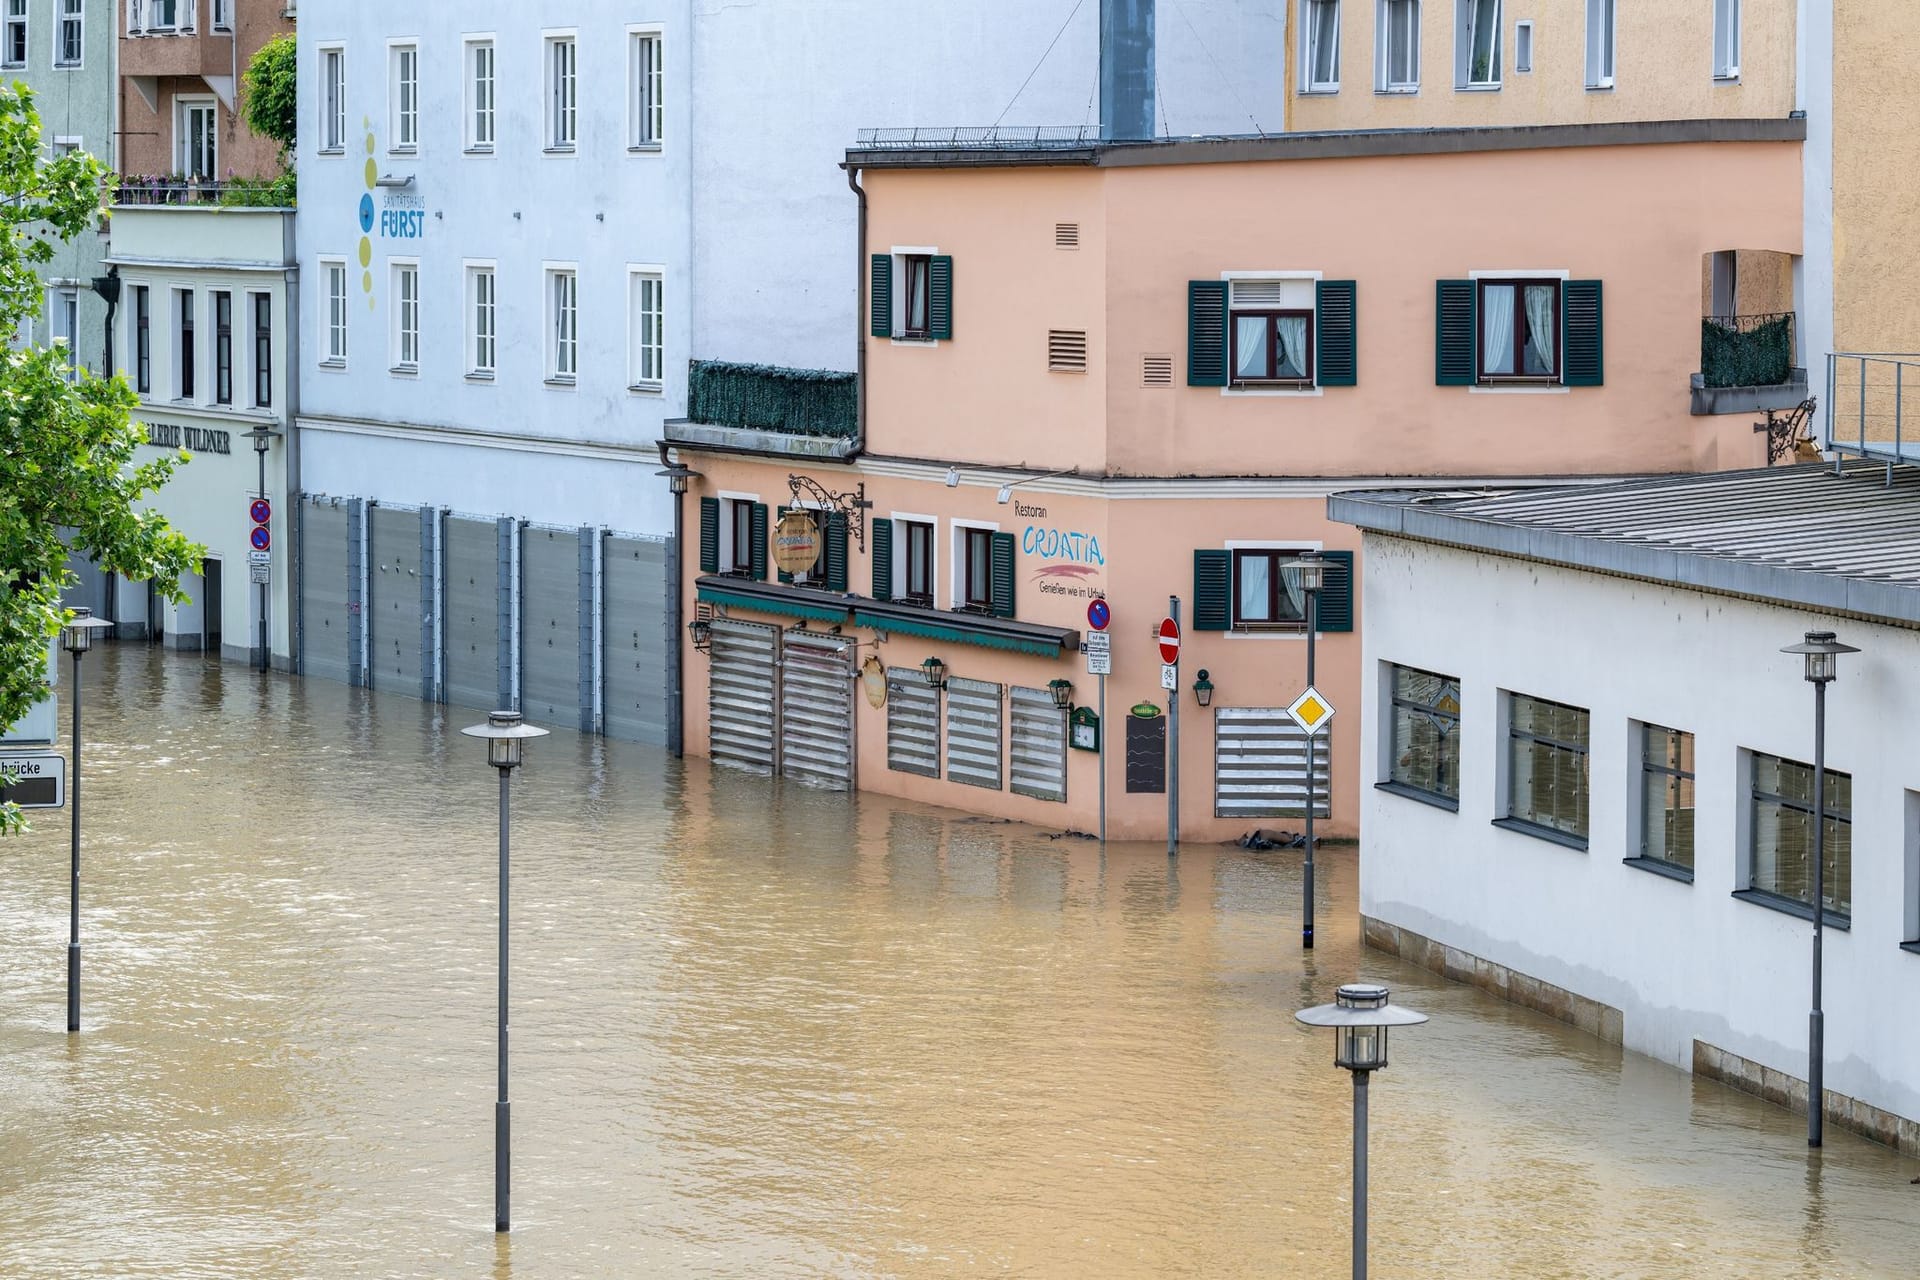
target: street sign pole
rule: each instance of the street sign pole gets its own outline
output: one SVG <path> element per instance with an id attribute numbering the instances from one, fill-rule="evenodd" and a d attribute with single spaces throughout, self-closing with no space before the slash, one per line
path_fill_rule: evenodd
<path id="1" fill-rule="evenodd" d="M 1089 650 L 1089 671 L 1097 675 L 1099 731 L 1097 758 L 1099 774 L 1099 839 L 1104 850 L 1107 838 L 1107 774 L 1108 766 L 1106 730 L 1106 686 L 1110 665 L 1110 637 L 1107 629 L 1111 621 L 1111 610 L 1104 598 L 1097 598 L 1088 605 L 1087 616 L 1089 630 L 1085 647 Z"/>
<path id="2" fill-rule="evenodd" d="M 1168 664 L 1176 668 L 1175 686 L 1168 694 L 1169 720 L 1169 758 L 1167 792 L 1168 796 L 1168 822 L 1167 853 L 1170 858 L 1177 858 L 1180 783 L 1179 696 L 1176 653 L 1175 662 Z M 1180 618 L 1180 599 L 1176 596 L 1169 596 L 1169 617 L 1174 623 L 1177 637 Z"/>
<path id="3" fill-rule="evenodd" d="M 1303 922 L 1302 949 L 1313 949 L 1314 943 L 1315 819 L 1317 800 L 1316 764 L 1317 760 L 1317 730 L 1309 733 L 1307 741 L 1307 798 L 1305 822 L 1305 851 L 1303 875 Z M 1306 671 L 1308 689 L 1315 689 L 1315 633 L 1317 629 L 1317 591 L 1307 590 L 1307 638 Z"/>
<path id="4" fill-rule="evenodd" d="M 1098 713 L 1100 720 L 1100 732 L 1098 758 L 1099 772 L 1099 840 L 1104 850 L 1107 839 L 1107 780 L 1108 762 L 1107 751 L 1106 690 L 1107 676 L 1102 674 L 1098 676 Z"/>

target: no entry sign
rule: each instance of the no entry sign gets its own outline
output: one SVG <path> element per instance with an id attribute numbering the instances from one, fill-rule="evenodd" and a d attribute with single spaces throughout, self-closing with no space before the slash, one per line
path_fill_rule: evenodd
<path id="1" fill-rule="evenodd" d="M 1169 617 L 1161 622 L 1158 632 L 1158 645 L 1163 664 L 1168 665 L 1177 664 L 1181 640 L 1179 624 Z"/>

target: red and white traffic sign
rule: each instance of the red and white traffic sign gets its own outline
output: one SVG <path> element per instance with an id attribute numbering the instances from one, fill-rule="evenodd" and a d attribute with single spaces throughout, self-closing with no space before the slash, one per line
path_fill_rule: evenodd
<path id="1" fill-rule="evenodd" d="M 1164 665 L 1177 664 L 1181 640 L 1179 624 L 1170 617 L 1161 622 L 1158 632 L 1158 642 L 1160 655 Z"/>

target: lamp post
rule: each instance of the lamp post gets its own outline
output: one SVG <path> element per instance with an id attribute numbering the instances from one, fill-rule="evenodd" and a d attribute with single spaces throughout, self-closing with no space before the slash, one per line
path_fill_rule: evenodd
<path id="1" fill-rule="evenodd" d="M 1307 793 L 1304 840 L 1302 942 L 1303 949 L 1312 949 L 1314 945 L 1315 814 L 1317 806 L 1317 734 L 1309 734 L 1307 740 Z M 1309 688 L 1314 687 L 1317 625 L 1317 598 L 1324 584 L 1325 563 L 1317 550 L 1308 550 L 1288 563 L 1287 567 L 1297 571 L 1306 600 L 1306 683 Z"/>
<path id="2" fill-rule="evenodd" d="M 1809 1027 L 1808 1146 L 1822 1146 L 1824 1109 L 1823 1070 L 1824 1017 L 1822 1007 L 1822 952 L 1824 927 L 1825 729 L 1825 687 L 1836 678 L 1839 654 L 1860 652 L 1857 648 L 1838 642 L 1831 631 L 1808 631 L 1802 643 L 1782 648 L 1782 652 L 1804 656 L 1804 679 L 1813 685 L 1815 696 L 1815 728 L 1813 777 L 1813 868 L 1811 901 L 1813 925 L 1811 976 L 1812 1000 Z"/>
<path id="3" fill-rule="evenodd" d="M 680 554 L 684 546 L 684 501 L 692 479 L 698 474 L 681 462 L 666 463 L 666 446 L 662 444 L 662 460 L 666 468 L 654 474 L 667 479 L 674 506 L 673 517 L 674 554 L 667 561 L 667 589 L 669 613 L 669 633 L 674 640 L 669 644 L 667 681 L 669 701 L 668 748 L 677 759 L 684 755 L 684 680 L 679 635 L 683 611 Z M 700 648 L 699 636 L 695 634 L 695 647 Z"/>
<path id="4" fill-rule="evenodd" d="M 1367 1188 L 1368 1088 L 1370 1073 L 1388 1066 L 1387 1035 L 1389 1027 L 1418 1025 L 1429 1020 L 1425 1014 L 1389 1003 L 1390 990 L 1384 985 L 1357 983 L 1340 986 L 1335 1002 L 1298 1011 L 1295 1019 L 1303 1025 L 1334 1028 L 1336 1045 L 1335 1064 L 1352 1072 L 1354 1089 L 1352 1259 L 1353 1280 L 1365 1280 L 1367 1272 Z"/>
<path id="5" fill-rule="evenodd" d="M 257 614 L 260 631 L 260 670 L 269 671 L 271 667 L 270 604 L 271 581 L 259 583 L 260 594 Z M 253 444 L 258 464 L 258 497 L 268 499 L 266 480 L 266 457 L 272 440 L 282 434 L 265 426 L 259 426 L 245 433 Z"/>
<path id="6" fill-rule="evenodd" d="M 108 621 L 92 618 L 90 608 L 78 607 L 72 610 L 73 617 L 62 628 L 62 645 L 72 657 L 73 715 L 72 775 L 69 788 L 71 811 L 70 926 L 67 975 L 67 1031 L 76 1034 L 80 1029 L 80 984 L 81 962 L 80 927 L 80 879 L 81 823 L 80 795 L 82 738 L 81 699 L 81 660 L 91 647 L 94 632 L 113 625 Z"/>
<path id="7" fill-rule="evenodd" d="M 523 762 L 524 741 L 548 735 L 547 730 L 524 724 L 519 711 L 490 712 L 487 723 L 462 729 L 463 735 L 487 740 L 487 763 L 498 770 L 499 780 L 499 900 L 498 923 L 497 1095 L 495 1108 L 495 1232 L 507 1232 L 510 1228 L 510 1106 L 508 1086 L 509 860 L 509 792 L 511 771 Z"/>

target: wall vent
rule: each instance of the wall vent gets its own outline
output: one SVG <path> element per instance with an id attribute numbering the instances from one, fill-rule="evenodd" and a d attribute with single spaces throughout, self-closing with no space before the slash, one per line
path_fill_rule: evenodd
<path id="1" fill-rule="evenodd" d="M 1172 356 L 1168 354 L 1147 354 L 1142 357 L 1141 385 L 1145 387 L 1168 387 L 1172 386 L 1173 368 Z"/>
<path id="2" fill-rule="evenodd" d="M 1055 240 L 1056 248 L 1063 249 L 1077 249 L 1080 245 L 1080 225 L 1075 222 L 1060 222 L 1055 224 Z"/>
<path id="3" fill-rule="evenodd" d="M 1087 335 L 1085 331 L 1069 330 L 1050 330 L 1048 334 L 1048 366 L 1051 371 L 1075 372 L 1084 373 L 1087 368 Z"/>

